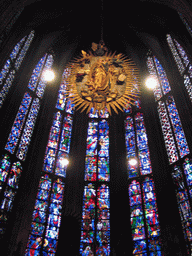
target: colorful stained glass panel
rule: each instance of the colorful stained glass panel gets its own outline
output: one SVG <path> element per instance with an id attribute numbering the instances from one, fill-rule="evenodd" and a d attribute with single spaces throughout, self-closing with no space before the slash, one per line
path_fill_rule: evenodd
<path id="1" fill-rule="evenodd" d="M 5 147 L 6 150 L 13 154 L 17 145 L 22 129 L 23 126 L 27 115 L 28 111 L 32 98 L 28 93 L 25 93 L 25 94 L 20 106 L 11 131 L 9 135 L 9 137 L 7 143 Z"/>
<path id="2" fill-rule="evenodd" d="M 187 183 L 189 190 L 190 196 L 192 199 L 192 160 L 187 158 L 186 158 L 183 165 L 186 178 Z"/>
<path id="3" fill-rule="evenodd" d="M 53 172 L 54 162 L 55 164 L 56 150 L 57 152 L 59 138 L 61 121 L 61 114 L 60 112 L 56 112 L 54 117 L 53 124 L 50 131 L 48 143 L 46 150 L 44 162 L 44 166 L 43 168 L 45 172 Z"/>
<path id="4" fill-rule="evenodd" d="M 175 135 L 175 139 L 176 137 L 177 144 L 180 154 L 180 156 L 181 158 L 190 153 L 185 136 L 181 123 L 179 116 L 174 100 L 172 96 L 169 96 L 166 102 L 169 113 L 169 114 L 173 128 Z"/>
<path id="5" fill-rule="evenodd" d="M 171 50 L 176 63 L 180 73 L 182 75 L 185 70 L 185 68 L 179 55 L 177 51 L 173 41 L 170 35 L 168 33 L 167 37 L 167 41 Z"/>
<path id="6" fill-rule="evenodd" d="M 136 117 L 135 115 L 136 131 L 137 145 L 138 149 L 138 153 L 140 161 L 140 171 L 142 175 L 148 174 L 152 172 L 150 157 L 150 155 L 148 145 L 148 140 L 146 130 L 145 128 L 143 114 L 141 113 L 137 113 Z"/>
<path id="7" fill-rule="evenodd" d="M 168 156 L 169 162 L 171 164 L 177 161 L 178 159 L 178 155 L 176 147 L 174 140 L 174 139 L 171 127 L 168 117 L 164 102 L 159 101 L 158 104 L 158 111 L 161 124 L 163 134 L 166 148 Z"/>
<path id="8" fill-rule="evenodd" d="M 154 77 L 155 78 L 156 78 L 157 83 L 155 88 L 153 89 L 154 95 L 156 101 L 160 99 L 163 96 L 160 85 L 157 75 L 157 74 L 153 60 L 153 58 L 152 57 L 148 57 L 147 60 L 147 64 L 150 75 Z"/>
<path id="9" fill-rule="evenodd" d="M 132 237 L 134 242 L 134 246 L 133 253 L 134 255 L 138 253 L 138 252 L 143 253 L 146 251 L 146 244 L 144 228 L 144 216 L 142 207 L 141 190 L 139 182 L 138 182 L 135 180 L 133 180 L 129 186 L 129 195 L 131 214 L 131 219 Z M 143 245 L 142 247 L 140 246 Z"/>
<path id="10" fill-rule="evenodd" d="M 96 156 L 94 157 L 86 157 L 85 162 L 85 176 L 84 180 L 87 181 L 96 181 L 97 176 L 96 178 L 97 172 L 96 174 L 97 166 L 97 158 Z"/>
<path id="11" fill-rule="evenodd" d="M 27 39 L 19 54 L 19 55 L 16 60 L 15 62 L 15 66 L 16 70 L 18 70 L 25 56 L 28 49 L 31 44 L 32 41 L 34 37 L 34 31 L 31 31 L 28 37 L 27 38 Z"/>
<path id="12" fill-rule="evenodd" d="M 168 79 L 167 80 L 167 76 L 162 66 L 156 57 L 154 55 L 154 61 L 156 66 L 159 79 L 160 79 L 161 87 L 163 91 L 164 95 L 168 93 L 170 90 L 171 92 L 171 90 Z"/>
<path id="13" fill-rule="evenodd" d="M 33 91 L 35 90 L 38 82 L 38 80 L 40 77 L 43 66 L 46 59 L 46 55 L 43 57 L 42 57 L 36 66 L 32 73 L 31 77 L 29 81 L 28 87 Z"/>
<path id="14" fill-rule="evenodd" d="M 40 106 L 39 99 L 37 98 L 38 99 L 34 99 L 28 116 L 23 133 L 21 139 L 18 150 L 16 155 L 19 159 L 24 161 L 26 157 L 28 149 L 31 139 L 33 131 L 36 121 L 36 120 Z"/>
<path id="15" fill-rule="evenodd" d="M 104 157 L 98 157 L 98 180 L 101 181 L 109 181 L 110 179 L 109 163 L 109 159 Z"/>

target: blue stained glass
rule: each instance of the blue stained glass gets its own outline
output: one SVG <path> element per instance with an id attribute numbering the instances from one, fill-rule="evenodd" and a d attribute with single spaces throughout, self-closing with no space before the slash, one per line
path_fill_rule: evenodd
<path id="1" fill-rule="evenodd" d="M 133 254 L 137 254 L 138 252 L 143 253 L 146 251 L 146 244 L 144 228 L 144 219 L 142 205 L 141 192 L 140 183 L 135 180 L 133 180 L 129 186 L 129 196 L 131 212 L 131 220 L 132 236 L 134 245 L 133 246 Z"/>
<path id="2" fill-rule="evenodd" d="M 34 249 L 39 250 L 37 251 L 40 252 L 40 248 L 39 248 L 42 242 L 42 238 L 41 237 L 37 237 L 33 235 L 30 235 L 30 237 L 27 247 L 33 249 L 33 250 L 30 251 L 33 252 Z M 36 255 L 40 255 L 36 253 L 38 252 L 36 252 L 35 256 Z M 25 254 L 28 255 L 32 255 L 30 254 Z"/>
<path id="3" fill-rule="evenodd" d="M 96 255 L 110 255 L 110 246 L 108 245 L 104 245 L 99 247 L 98 247 L 96 251 Z"/>
<path id="4" fill-rule="evenodd" d="M 178 156 L 176 147 L 172 131 L 170 122 L 169 121 L 167 111 L 165 107 L 165 103 L 160 101 L 158 103 L 158 111 L 161 124 L 163 134 L 166 148 L 170 164 L 173 163 L 178 160 L 179 157 Z"/>
<path id="5" fill-rule="evenodd" d="M 189 60 L 186 53 L 181 45 L 174 39 L 174 41 L 179 52 L 182 58 L 185 65 L 185 67 L 187 67 L 189 63 Z"/>
<path id="6" fill-rule="evenodd" d="M 172 52 L 174 58 L 180 73 L 182 75 L 185 70 L 185 68 L 178 53 L 176 48 L 170 35 L 168 34 L 167 36 L 167 40 L 170 48 Z"/>
<path id="7" fill-rule="evenodd" d="M 185 136 L 181 123 L 179 116 L 174 100 L 172 96 L 169 96 L 166 102 L 168 108 L 169 114 L 173 128 L 175 135 L 177 143 L 178 148 L 180 153 L 180 157 L 184 157 L 186 155 L 190 153 Z"/>
<path id="8" fill-rule="evenodd" d="M 109 113 L 107 108 L 105 108 L 105 109 L 100 111 L 100 113 L 99 117 L 102 118 L 108 118 L 109 117 Z"/>
<path id="9" fill-rule="evenodd" d="M 100 185 L 96 190 L 95 181 L 106 182 L 110 181 L 109 160 L 109 127 L 108 122 L 104 119 L 98 121 L 98 119 L 91 120 L 88 125 L 87 136 L 87 146 L 85 164 L 85 181 L 93 181 L 84 187 L 84 193 L 83 204 L 81 233 L 80 246 L 80 255 L 86 255 L 90 254 L 95 255 L 110 255 L 110 202 L 109 187 L 105 184 Z M 96 111 L 92 108 L 89 113 L 90 118 L 106 118 L 110 115 L 107 110 L 103 111 Z"/>
<path id="10" fill-rule="evenodd" d="M 98 140 L 97 136 L 88 136 L 87 139 L 87 148 L 86 155 L 89 156 L 93 156 L 97 155 L 97 144 Z"/>
<path id="11" fill-rule="evenodd" d="M 0 163 L 0 180 L 4 182 L 5 182 L 10 168 L 11 163 L 10 158 L 7 154 L 6 154 L 2 159 Z"/>
<path id="12" fill-rule="evenodd" d="M 153 59 L 152 57 L 148 57 L 147 60 L 147 64 L 150 75 L 151 75 L 155 78 L 156 78 L 157 83 L 155 88 L 153 89 L 154 95 L 156 101 L 160 99 L 163 95 L 162 94 L 161 88 L 159 83 L 159 79 L 158 79 L 156 70 L 154 64 Z"/>
<path id="13" fill-rule="evenodd" d="M 65 111 L 70 114 L 74 114 L 73 113 L 75 106 L 76 105 L 72 104 L 72 101 L 68 98 Z"/>
<path id="14" fill-rule="evenodd" d="M 125 133 L 126 141 L 127 155 L 134 153 L 135 153 L 136 148 L 135 147 L 135 134 L 134 130 L 133 121 L 132 117 L 128 117 L 130 116 L 126 117 L 125 124 Z"/>
<path id="15" fill-rule="evenodd" d="M 3 87 L 0 92 L 0 107 L 2 106 L 5 99 L 8 93 L 10 88 L 11 88 L 12 83 L 15 77 L 15 70 L 11 70 L 9 73 L 9 75 L 7 77 L 5 82 L 4 83 Z"/>
<path id="16" fill-rule="evenodd" d="M 71 115 L 68 114 L 68 115 L 64 117 L 63 129 L 62 132 L 60 144 L 59 149 L 66 152 L 67 153 L 69 153 L 70 147 L 71 138 L 72 126 L 73 119 L 72 119 Z"/>
<path id="17" fill-rule="evenodd" d="M 109 181 L 110 177 L 109 166 L 109 159 L 104 157 L 98 157 L 98 180 L 103 181 Z"/>
<path id="18" fill-rule="evenodd" d="M 90 122 L 89 121 L 88 128 L 88 135 L 97 135 L 98 129 L 98 122 L 94 121 Z"/>
<path id="19" fill-rule="evenodd" d="M 127 104 L 124 109 L 124 112 L 128 114 L 131 114 L 132 113 L 132 109 L 131 105 Z"/>
<path id="20" fill-rule="evenodd" d="M 138 176 L 138 173 L 137 166 L 134 166 L 129 163 L 129 159 L 131 158 L 135 158 L 136 156 L 136 152 L 135 137 L 135 133 L 134 129 L 133 118 L 129 116 L 127 116 L 125 120 L 125 139 L 126 147 L 128 167 L 128 174 L 129 178 L 132 178 Z"/>
<path id="21" fill-rule="evenodd" d="M 143 208 L 142 204 L 140 183 L 135 180 L 133 180 L 129 186 L 129 193 L 130 199 L 129 197 L 131 208 L 131 220 L 132 234 L 134 245 L 133 255 L 134 254 L 140 253 L 144 254 L 147 248 L 145 237 L 144 222 L 145 219 L 148 234 L 148 238 L 149 250 L 153 251 L 157 250 L 155 255 L 161 255 L 159 251 L 161 250 L 160 241 L 160 232 L 156 202 L 156 198 L 154 190 L 154 184 L 152 179 L 146 178 L 143 184 L 143 196 L 145 211 L 143 213 Z M 155 247 L 154 240 L 157 245 Z M 144 213 L 146 214 L 144 219 Z"/>
<path id="22" fill-rule="evenodd" d="M 42 57 L 36 66 L 32 73 L 31 77 L 29 81 L 28 87 L 33 91 L 35 90 L 38 82 L 39 76 L 40 78 L 41 71 L 43 67 L 46 57 L 46 55 L 43 57 Z"/>
<path id="23" fill-rule="evenodd" d="M 154 55 L 154 60 L 157 70 L 161 85 L 161 87 L 163 91 L 164 94 L 167 94 L 170 90 L 171 92 L 171 90 L 168 79 L 167 78 L 166 74 L 162 66 L 155 56 Z"/>
<path id="24" fill-rule="evenodd" d="M 92 118 L 98 118 L 98 110 L 97 110 L 93 108 L 92 107 L 89 113 L 89 117 Z"/>
<path id="25" fill-rule="evenodd" d="M 21 48 L 22 45 L 26 38 L 26 35 L 25 37 L 21 39 L 19 43 L 17 43 L 17 44 L 14 48 L 11 54 L 10 53 L 10 58 L 13 60 L 16 58 L 18 53 Z"/>
<path id="26" fill-rule="evenodd" d="M 62 77 L 62 82 L 61 82 L 59 90 L 58 95 L 56 106 L 57 109 L 64 110 L 66 101 L 66 92 L 67 84 L 66 79 L 69 77 L 70 73 L 70 68 L 69 70 L 68 68 L 64 70 Z"/>
<path id="27" fill-rule="evenodd" d="M 11 61 L 8 59 L 5 64 L 3 68 L 0 73 L 0 84 L 2 84 L 4 78 L 5 78 L 9 71 L 11 65 Z"/>
<path id="28" fill-rule="evenodd" d="M 99 148 L 98 155 L 101 157 L 109 157 L 109 136 L 100 136 L 99 139 Z"/>
<path id="29" fill-rule="evenodd" d="M 192 160 L 187 158 L 186 158 L 183 165 L 186 178 L 187 183 L 189 190 L 190 196 L 192 199 Z"/>
<path id="30" fill-rule="evenodd" d="M 108 135 L 109 133 L 109 129 L 108 122 L 105 120 L 103 120 L 99 122 L 99 135 Z"/>
<path id="31" fill-rule="evenodd" d="M 44 232 L 45 227 L 43 227 L 45 226 L 39 223 L 32 223 L 31 228 L 32 228 L 31 233 L 31 234 L 36 235 L 42 236 Z"/>
<path id="32" fill-rule="evenodd" d="M 32 98 L 28 93 L 25 93 L 24 97 L 22 101 L 16 117 L 10 133 L 9 136 L 7 143 L 5 147 L 6 150 L 13 154 L 17 145 L 18 139 L 19 141 L 20 134 L 26 118 L 28 111 Z"/>
<path id="33" fill-rule="evenodd" d="M 33 131 L 36 121 L 36 120 L 40 106 L 38 97 L 37 99 L 34 99 L 28 116 L 23 133 L 21 139 L 18 150 L 16 155 L 19 159 L 24 161 L 26 157 L 28 149 L 31 139 Z"/>
<path id="34" fill-rule="evenodd" d="M 185 238 L 188 244 L 190 244 L 191 239 L 192 235 L 190 228 L 188 228 L 192 226 L 192 220 L 191 222 L 192 216 L 192 214 L 186 188 L 185 187 L 184 178 L 182 173 L 180 167 L 175 165 L 171 174 L 172 174 L 173 181 L 175 185 L 175 189 L 177 201 L 179 209 L 182 225 Z M 191 250 L 190 247 L 189 250 Z M 185 165 L 186 161 L 184 164 Z"/>
<path id="35" fill-rule="evenodd" d="M 49 196 L 49 191 L 41 189 L 41 190 L 38 191 L 37 198 L 41 200 L 48 200 Z"/>
<path id="36" fill-rule="evenodd" d="M 84 180 L 89 181 L 96 181 L 96 176 L 97 162 L 97 158 L 96 156 L 94 157 L 86 157 L 85 162 L 85 176 Z"/>
<path id="37" fill-rule="evenodd" d="M 1 210 L 3 210 L 5 215 L 6 212 L 10 212 L 12 210 L 13 202 L 14 198 L 16 194 L 16 190 L 15 192 L 12 188 L 10 188 L 7 186 L 4 192 L 4 197 L 1 203 Z M 6 217 L 5 222 L 7 219 Z"/>
<path id="38" fill-rule="evenodd" d="M 44 249 L 43 255 L 47 255 L 56 251 L 57 241 L 58 239 L 59 229 L 61 221 L 61 211 L 63 199 L 64 183 L 58 178 L 54 183 L 53 181 L 52 190 L 51 189 L 51 184 L 52 182 L 48 175 L 44 175 L 46 176 L 42 176 L 39 185 L 39 189 L 35 206 L 35 209 L 33 213 L 33 217 L 32 228 L 27 247 L 25 256 L 31 253 L 35 254 L 38 253 L 39 247 L 41 248 L 43 244 L 43 251 Z M 41 241 L 37 248 L 33 246 L 35 241 Z M 51 193 L 51 204 L 48 208 L 48 200 L 50 196 L 50 191 Z M 42 243 L 43 237 L 45 231 L 45 236 L 44 243 Z M 47 216 L 47 208 L 49 210 L 49 214 Z M 30 251 L 30 248 L 34 250 L 36 251 Z M 46 227 L 44 226 L 46 222 Z"/>
<path id="39" fill-rule="evenodd" d="M 35 210 L 33 212 L 33 221 L 41 223 L 45 223 L 46 219 L 46 213 L 41 211 Z"/>
<path id="40" fill-rule="evenodd" d="M 68 158 L 68 156 L 65 152 L 59 151 L 58 154 L 56 164 L 55 174 L 59 176 L 66 177 L 66 166 L 64 166 L 63 161 L 64 159 Z"/>
<path id="41" fill-rule="evenodd" d="M 28 37 L 27 38 L 27 39 L 19 54 L 19 55 L 16 60 L 15 62 L 15 66 L 16 70 L 18 70 L 23 60 L 30 45 L 34 37 L 34 31 L 31 31 Z"/>
<path id="42" fill-rule="evenodd" d="M 42 98 L 44 93 L 45 88 L 47 83 L 42 75 L 41 77 L 38 84 L 37 91 L 36 93 L 38 97 Z M 53 63 L 53 57 L 52 55 L 48 55 L 48 56 L 45 63 L 42 73 L 51 68 Z"/>
<path id="43" fill-rule="evenodd" d="M 135 116 L 136 129 L 137 141 L 138 153 L 140 161 L 140 171 L 142 175 L 148 174 L 152 172 L 150 157 L 150 155 L 148 145 L 148 140 L 146 130 L 144 124 L 143 114 L 139 113 Z"/>
<path id="44" fill-rule="evenodd" d="M 15 164 L 14 162 L 10 170 L 8 178 L 7 183 L 11 188 L 18 189 L 18 185 L 19 181 L 22 171 L 22 167 L 20 162 L 16 162 Z"/>
<path id="45" fill-rule="evenodd" d="M 47 146 L 45 155 L 44 164 L 43 170 L 46 172 L 53 172 L 54 165 L 55 161 L 56 153 L 58 146 L 59 137 L 60 131 L 60 127 L 59 129 L 61 122 L 61 114 L 60 112 L 56 112 L 54 117 L 53 124 L 50 131 L 49 138 Z"/>

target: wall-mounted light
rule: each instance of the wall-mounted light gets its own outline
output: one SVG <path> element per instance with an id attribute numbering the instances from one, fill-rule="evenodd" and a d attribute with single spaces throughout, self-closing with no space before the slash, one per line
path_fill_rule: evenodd
<path id="1" fill-rule="evenodd" d="M 146 78 L 148 79 L 145 80 L 145 84 L 148 89 L 154 89 L 157 85 L 158 81 L 156 77 L 154 76 L 150 76 Z"/>
<path id="2" fill-rule="evenodd" d="M 138 162 L 136 158 L 135 157 L 131 157 L 128 161 L 130 166 L 132 167 L 136 167 Z"/>
<path id="3" fill-rule="evenodd" d="M 68 163 L 69 165 L 69 160 L 66 158 L 64 158 L 60 160 L 60 163 L 63 168 L 66 167 L 67 167 Z"/>
<path id="4" fill-rule="evenodd" d="M 49 69 L 50 70 L 45 70 L 43 73 L 43 77 L 46 82 L 48 82 L 53 81 L 53 80 L 55 77 L 55 75 L 53 71 Z"/>

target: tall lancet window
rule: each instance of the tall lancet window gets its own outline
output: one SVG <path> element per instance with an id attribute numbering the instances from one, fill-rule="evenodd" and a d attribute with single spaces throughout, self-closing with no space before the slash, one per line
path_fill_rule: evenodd
<path id="1" fill-rule="evenodd" d="M 4 64 L 4 65 L 1 71 L 0 72 L 0 108 L 1 108 L 6 97 L 12 85 L 13 81 L 15 77 L 16 72 L 18 71 L 21 64 L 33 39 L 34 37 L 34 31 L 30 31 L 32 32 L 27 36 L 23 37 L 15 46 L 12 51 L 9 57 Z"/>
<path id="2" fill-rule="evenodd" d="M 162 130 L 163 135 L 167 152 L 169 163 L 171 166 L 171 175 L 173 179 L 175 186 L 175 190 L 182 224 L 188 252 L 190 253 L 192 249 L 192 225 L 191 200 L 188 200 L 192 197 L 191 193 L 192 167 L 191 163 L 192 161 L 189 157 L 190 153 L 185 135 L 176 106 L 173 96 L 171 94 L 171 88 L 165 72 L 162 66 L 159 62 L 155 56 L 149 56 L 147 60 L 147 64 L 149 72 L 152 75 L 157 78 L 157 84 L 154 90 L 154 95 L 156 103 Z M 183 60 L 184 58 L 186 63 L 182 62 L 182 67 L 188 66 L 188 62 L 183 53 Z M 169 90 L 165 93 L 164 87 L 165 83 Z M 182 60 L 181 59 L 177 59 L 178 63 Z M 182 69 L 180 69 L 183 73 Z"/>
<path id="3" fill-rule="evenodd" d="M 156 199 L 155 188 L 153 179 L 149 148 L 148 145 L 148 141 L 143 114 L 141 110 L 139 101 L 138 100 L 136 106 L 131 108 L 131 107 L 126 110 L 125 125 L 125 134 L 127 158 L 128 174 L 129 187 L 128 188 L 129 197 L 132 234 L 133 244 L 134 244 L 133 255 L 162 255 L 161 248 L 160 229 Z"/>
<path id="4" fill-rule="evenodd" d="M 80 244 L 80 255 L 110 255 L 110 181 L 109 158 L 109 132 L 108 115 L 107 111 L 99 115 L 98 112 L 94 113 L 92 109 L 89 115 L 89 119 L 87 135 L 87 143 L 85 163 L 84 190 L 83 200 L 82 217 L 81 235 Z"/>
<path id="5" fill-rule="evenodd" d="M 40 255 L 48 256 L 50 255 L 54 256 L 56 252 L 59 234 L 59 230 L 61 222 L 61 216 L 65 185 L 66 171 L 67 166 L 66 162 L 68 159 L 70 148 L 72 128 L 73 118 L 73 110 L 74 106 L 70 100 L 65 100 L 66 86 L 66 80 L 70 73 L 70 69 L 65 69 L 63 75 L 59 91 L 52 124 L 49 135 L 48 141 L 44 158 L 44 162 L 42 170 L 42 175 L 40 179 L 35 205 L 32 217 L 31 230 L 28 241 L 25 256 Z"/>
<path id="6" fill-rule="evenodd" d="M 0 238 L 2 238 L 6 230 L 6 226 L 13 206 L 14 199 L 17 193 L 19 182 L 20 177 L 23 170 L 22 165 L 22 161 L 25 161 L 33 132 L 41 102 L 42 97 L 38 95 L 38 88 L 42 88 L 42 81 L 45 89 L 46 82 L 42 79 L 42 72 L 53 65 L 53 56 L 46 54 L 40 61 L 35 69 L 33 71 L 29 84 L 30 84 L 34 77 L 39 76 L 36 82 L 37 88 L 34 92 L 28 89 L 24 95 L 17 113 L 5 147 L 5 153 L 2 157 L 0 163 L 0 194 L 1 198 L 0 207 L 0 214 L 1 218 L 0 229 Z M 13 162 L 15 156 L 19 161 Z M 40 62 L 43 58 L 44 62 Z M 41 63 L 40 68 L 39 63 Z M 37 66 L 39 69 L 37 71 Z"/>
<path id="7" fill-rule="evenodd" d="M 189 96 L 191 101 L 192 101 L 192 65 L 184 49 L 178 42 L 176 39 L 172 39 L 172 38 L 168 33 L 167 37 L 167 41 L 173 56 L 178 68 L 178 69 L 184 80 L 184 84 L 187 92 Z"/>

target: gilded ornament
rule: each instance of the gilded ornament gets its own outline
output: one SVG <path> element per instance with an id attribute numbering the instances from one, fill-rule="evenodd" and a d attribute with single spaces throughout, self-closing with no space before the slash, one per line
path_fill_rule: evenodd
<path id="1" fill-rule="evenodd" d="M 103 42 L 99 44 L 92 43 L 92 48 L 93 52 L 88 53 L 82 50 L 82 55 L 74 62 L 70 66 L 71 70 L 71 74 L 68 79 L 68 87 L 67 89 L 68 95 L 72 100 L 77 108 L 83 111 L 87 109 L 87 114 L 92 107 L 96 110 L 100 111 L 107 107 L 110 114 L 112 108 L 118 114 L 118 109 L 122 111 L 127 106 L 134 103 L 139 94 L 138 79 L 138 73 L 136 67 L 133 62 L 129 60 L 122 54 L 117 55 L 109 53 Z"/>

